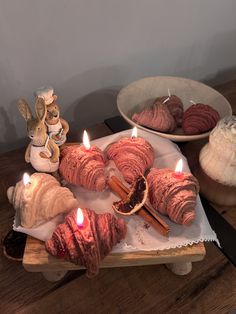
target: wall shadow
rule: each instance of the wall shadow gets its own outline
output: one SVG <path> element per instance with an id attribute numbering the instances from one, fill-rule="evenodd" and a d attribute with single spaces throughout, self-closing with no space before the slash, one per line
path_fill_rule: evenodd
<path id="1" fill-rule="evenodd" d="M 3 127 L 3 131 L 1 135 L 0 146 L 0 151 L 1 153 L 5 151 L 14 149 L 17 147 L 25 145 L 27 143 L 27 139 L 17 139 L 17 135 L 16 126 L 14 125 L 14 121 L 10 119 L 5 109 L 6 108 L 0 107 L 0 124 L 5 127 Z"/>

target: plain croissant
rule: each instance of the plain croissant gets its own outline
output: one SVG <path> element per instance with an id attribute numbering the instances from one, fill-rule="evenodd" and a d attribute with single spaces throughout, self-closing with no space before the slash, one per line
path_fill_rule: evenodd
<path id="1" fill-rule="evenodd" d="M 33 173 L 30 178 L 31 183 L 29 183 L 25 186 L 22 180 L 17 183 L 15 187 L 13 186 L 9 187 L 7 194 L 9 201 L 14 207 L 19 214 L 21 222 L 21 226 L 28 228 L 35 227 L 51 219 L 59 214 L 68 212 L 78 206 L 78 201 L 74 197 L 71 191 L 65 187 L 61 187 L 60 183 L 51 175 L 43 173 Z"/>

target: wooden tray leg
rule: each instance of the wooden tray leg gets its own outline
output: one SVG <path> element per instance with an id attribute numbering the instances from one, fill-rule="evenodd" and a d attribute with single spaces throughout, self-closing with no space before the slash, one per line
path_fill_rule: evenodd
<path id="1" fill-rule="evenodd" d="M 66 275 L 67 271 L 53 271 L 55 272 L 51 271 L 53 272 L 42 272 L 42 274 L 46 280 L 50 281 L 51 282 L 55 282 L 60 280 Z"/>
<path id="2" fill-rule="evenodd" d="M 166 267 L 174 273 L 174 274 L 179 275 L 185 275 L 191 272 L 192 268 L 192 263 L 190 262 L 181 262 L 177 263 L 174 263 L 166 264 Z"/>

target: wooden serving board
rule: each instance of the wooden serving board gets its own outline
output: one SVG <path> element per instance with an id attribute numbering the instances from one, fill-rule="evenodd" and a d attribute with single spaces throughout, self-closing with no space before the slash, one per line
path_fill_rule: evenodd
<path id="1" fill-rule="evenodd" d="M 203 243 L 199 243 L 191 246 L 181 247 L 181 248 L 158 251 L 143 251 L 124 253 L 112 253 L 109 255 L 102 261 L 101 266 L 103 268 L 113 267 L 134 266 L 158 264 L 171 264 L 170 267 L 175 274 L 185 274 L 191 271 L 191 262 L 195 262 L 203 259 L 205 255 L 205 248 Z M 84 269 L 84 267 L 68 262 L 63 259 L 56 258 L 50 255 L 45 249 L 44 242 L 43 242 L 32 237 L 28 236 L 23 259 L 23 265 L 26 270 L 30 272 L 40 272 L 44 273 L 53 272 Z"/>
<path id="2" fill-rule="evenodd" d="M 159 264 L 167 264 L 170 269 L 176 274 L 183 275 L 189 273 L 192 268 L 192 262 L 199 261 L 203 259 L 205 255 L 205 248 L 203 243 L 191 245 L 179 248 L 159 251 L 158 250 L 152 251 L 140 251 L 124 253 L 112 253 L 103 260 L 101 264 L 101 268 L 115 267 L 148 265 Z M 30 272 L 42 272 L 48 280 L 55 281 L 62 278 L 66 271 L 83 269 L 83 267 L 49 255 L 46 251 L 43 242 L 32 237 L 28 236 L 23 259 L 23 265 L 26 270 Z M 79 145 L 75 143 L 66 143 L 66 145 Z"/>

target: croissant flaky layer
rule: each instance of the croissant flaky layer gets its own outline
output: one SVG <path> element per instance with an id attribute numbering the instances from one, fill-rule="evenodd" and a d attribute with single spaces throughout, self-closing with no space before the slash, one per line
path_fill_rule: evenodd
<path id="1" fill-rule="evenodd" d="M 127 231 L 126 222 L 122 219 L 118 219 L 113 215 L 109 213 L 101 214 L 97 214 L 93 211 L 88 209 L 82 209 L 84 221 L 83 225 L 79 227 L 76 222 L 76 218 L 77 210 L 73 210 L 65 219 L 64 223 L 60 224 L 54 232 L 51 239 L 47 240 L 45 244 L 47 251 L 54 256 L 63 258 L 75 264 L 81 265 L 87 268 L 87 277 L 93 277 L 98 273 L 99 269 L 100 261 L 111 251 L 113 247 L 125 237 Z"/>
<path id="2" fill-rule="evenodd" d="M 198 134 L 209 131 L 211 129 L 215 127 L 220 117 L 219 113 L 213 108 L 211 106 L 199 103 L 189 107 L 184 113 L 182 126 L 184 133 L 189 135 Z"/>
<path id="3" fill-rule="evenodd" d="M 152 168 L 147 177 L 148 184 L 149 188 L 149 199 L 152 205 L 155 209 L 159 211 L 163 214 L 168 215 L 171 220 L 179 224 L 187 225 L 191 224 L 195 217 L 196 197 L 199 191 L 199 185 L 197 180 L 192 174 L 188 173 L 183 173 L 180 179 L 178 176 L 176 177 L 173 171 L 169 169 L 160 169 Z"/>
<path id="4" fill-rule="evenodd" d="M 101 191 L 105 188 L 106 184 L 105 167 L 105 160 L 102 152 L 98 147 L 92 146 L 88 151 L 82 146 L 71 146 L 63 149 L 62 154 L 61 152 L 62 158 L 59 170 L 64 179 L 70 183 L 78 186 L 82 186 L 90 190 Z"/>
<path id="5" fill-rule="evenodd" d="M 165 132 L 169 132 L 173 131 L 176 127 L 176 123 L 174 118 L 170 112 L 166 104 L 164 104 L 160 101 L 157 99 L 152 106 L 144 108 L 141 112 L 137 113 L 136 113 L 132 116 L 132 120 L 137 123 L 144 126 L 151 128 L 158 131 Z"/>
<path id="6" fill-rule="evenodd" d="M 144 175 L 145 171 L 151 167 L 153 163 L 154 159 L 154 152 L 153 148 L 149 142 L 142 138 L 138 137 L 139 138 L 123 138 L 116 142 L 110 145 L 107 149 L 107 154 L 108 158 L 114 161 L 118 169 L 122 174 L 125 180 L 129 183 L 133 183 L 140 175 Z"/>
<path id="7" fill-rule="evenodd" d="M 15 187 L 10 187 L 7 192 L 10 203 L 12 203 L 15 209 L 19 214 L 22 227 L 29 228 L 35 227 L 45 222 L 62 213 L 66 213 L 75 208 L 78 207 L 78 201 L 74 197 L 71 191 L 65 187 L 61 187 L 60 183 L 51 175 L 43 173 L 33 173 L 30 178 L 31 183 L 30 183 L 25 186 L 22 180 L 17 183 Z"/>

